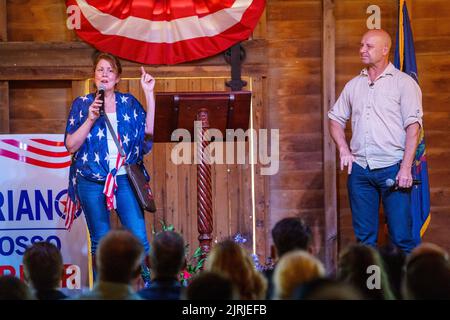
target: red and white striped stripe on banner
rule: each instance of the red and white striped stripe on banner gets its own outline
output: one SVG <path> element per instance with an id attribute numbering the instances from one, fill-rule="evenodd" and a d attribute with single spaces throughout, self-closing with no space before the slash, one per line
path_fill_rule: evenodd
<path id="1" fill-rule="evenodd" d="M 114 54 L 125 59 L 147 64 L 174 64 L 203 58 L 215 55 L 227 49 L 238 42 L 248 39 L 253 31 L 265 7 L 265 0 L 210 0 L 200 1 L 178 0 L 167 1 L 149 0 L 66 0 L 67 7 L 76 5 L 81 13 L 81 24 L 79 29 L 75 29 L 78 36 L 98 49 Z"/>
<path id="2" fill-rule="evenodd" d="M 28 138 L 24 134 L 22 139 L 6 138 L 0 140 L 0 157 L 4 157 L 13 160 L 24 163 L 27 165 L 47 169 L 63 169 L 69 167 L 71 163 L 71 156 L 65 147 L 63 141 L 59 141 L 37 138 Z M 68 196 L 64 205 L 65 221 L 65 225 L 69 230 L 75 218 L 76 213 L 80 208 L 80 204 L 76 205 Z"/>
<path id="3" fill-rule="evenodd" d="M 115 192 L 117 188 L 116 175 L 119 170 L 122 166 L 125 160 L 122 156 L 118 153 L 115 166 L 116 172 L 117 173 L 113 175 L 110 171 L 108 174 L 106 179 L 105 186 L 103 192 L 105 194 L 106 198 L 107 208 L 110 210 L 114 208 L 115 209 L 116 207 Z M 119 136 L 119 141 L 121 146 L 123 145 Z"/>
<path id="4" fill-rule="evenodd" d="M 65 168 L 71 165 L 70 154 L 66 149 L 62 141 L 55 141 L 44 139 L 26 139 L 20 140 L 7 138 L 9 139 L 0 139 L 0 156 L 8 158 L 35 166 L 45 168 L 56 169 Z"/>

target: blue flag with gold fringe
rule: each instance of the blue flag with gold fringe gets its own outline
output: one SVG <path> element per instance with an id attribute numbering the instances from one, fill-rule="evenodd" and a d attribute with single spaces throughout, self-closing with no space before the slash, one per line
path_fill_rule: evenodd
<path id="1" fill-rule="evenodd" d="M 411 196 L 412 225 L 414 238 L 417 244 L 421 242 L 421 239 L 428 226 L 431 217 L 430 212 L 430 194 L 424 135 L 423 126 L 420 130 L 420 135 L 418 145 L 412 167 L 412 171 L 413 179 L 421 180 L 421 184 L 412 187 Z M 399 0 L 398 27 L 395 52 L 394 65 L 400 70 L 406 73 L 412 77 L 418 82 L 418 76 L 413 37 L 407 6 L 405 0 Z"/>

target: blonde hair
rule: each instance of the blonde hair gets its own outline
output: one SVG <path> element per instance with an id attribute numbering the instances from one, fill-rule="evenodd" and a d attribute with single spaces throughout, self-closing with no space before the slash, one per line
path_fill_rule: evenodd
<path id="1" fill-rule="evenodd" d="M 316 258 L 307 252 L 302 250 L 295 250 L 284 255 L 279 261 L 276 266 L 273 277 L 274 277 L 275 297 L 279 299 L 291 299 L 295 289 L 305 283 L 324 276 L 325 274 L 325 270 L 322 263 Z"/>
<path id="2" fill-rule="evenodd" d="M 254 266 L 251 258 L 246 250 L 231 240 L 226 240 L 214 246 L 207 259 L 205 265 L 205 270 L 218 273 L 229 278 L 237 288 L 239 295 L 239 299 L 244 299 L 248 300 L 257 299 L 264 299 L 267 288 L 267 282 L 263 275 L 258 272 Z"/>

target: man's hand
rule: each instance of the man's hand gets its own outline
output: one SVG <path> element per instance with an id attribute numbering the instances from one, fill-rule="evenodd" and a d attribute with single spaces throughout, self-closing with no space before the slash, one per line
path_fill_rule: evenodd
<path id="1" fill-rule="evenodd" d="M 345 169 L 343 168 L 346 166 L 348 166 L 348 174 L 351 174 L 352 169 L 352 165 L 355 160 L 355 158 L 352 154 L 348 148 L 342 148 L 344 149 L 340 150 L 340 167 L 341 171 Z"/>
<path id="2" fill-rule="evenodd" d="M 355 161 L 355 157 L 353 156 L 347 143 L 345 135 L 344 128 L 341 124 L 334 120 L 329 120 L 329 127 L 330 133 L 337 146 L 339 150 L 340 158 L 340 167 L 343 171 L 345 166 L 348 166 L 348 174 L 351 174 L 352 166 L 353 162 Z"/>
<path id="3" fill-rule="evenodd" d="M 401 166 L 399 171 L 396 177 L 397 186 L 400 188 L 409 188 L 412 186 L 413 182 L 412 174 L 411 172 L 411 168 L 407 166 Z"/>

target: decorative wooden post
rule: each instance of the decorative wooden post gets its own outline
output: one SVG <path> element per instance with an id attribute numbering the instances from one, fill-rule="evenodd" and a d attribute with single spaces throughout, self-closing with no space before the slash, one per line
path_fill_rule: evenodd
<path id="1" fill-rule="evenodd" d="M 197 140 L 196 141 L 197 161 L 200 161 L 197 165 L 197 206 L 199 241 L 204 257 L 210 250 L 211 246 L 213 226 L 212 205 L 212 196 L 211 173 L 210 155 L 207 148 L 210 142 L 207 133 L 209 126 L 208 111 L 202 107 L 197 114 L 197 121 L 201 121 L 201 128 L 196 127 Z"/>

